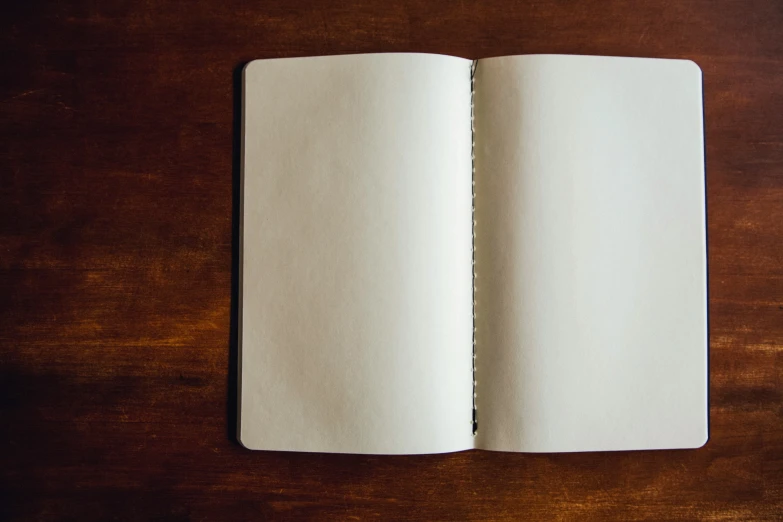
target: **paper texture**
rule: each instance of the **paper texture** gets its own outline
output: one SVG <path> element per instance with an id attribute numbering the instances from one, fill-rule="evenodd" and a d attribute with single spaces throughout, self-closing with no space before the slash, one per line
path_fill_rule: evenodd
<path id="1" fill-rule="evenodd" d="M 390 54 L 254 61 L 245 69 L 241 304 L 240 439 L 245 446 L 255 449 L 388 454 L 446 452 L 471 448 L 472 390 L 470 60 L 434 55 Z"/>
<path id="2" fill-rule="evenodd" d="M 683 61 L 564 56 L 523 56 L 480 60 L 476 78 L 477 363 L 478 447 L 494 450 L 544 452 L 698 447 L 707 439 L 707 370 L 706 267 L 701 73 L 696 65 Z"/>

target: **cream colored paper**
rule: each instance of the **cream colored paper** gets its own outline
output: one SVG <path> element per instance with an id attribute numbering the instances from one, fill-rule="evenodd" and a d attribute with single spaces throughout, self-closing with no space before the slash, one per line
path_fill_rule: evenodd
<path id="1" fill-rule="evenodd" d="M 701 75 L 697 65 L 685 61 L 563 56 L 523 56 L 479 60 L 476 79 L 477 281 L 478 447 L 495 450 L 545 452 L 698 447 L 707 440 L 706 264 Z"/>
<path id="2" fill-rule="evenodd" d="M 252 449 L 388 454 L 445 452 L 472 448 L 471 169 L 469 60 L 435 55 L 388 54 L 254 61 L 245 69 L 244 110 L 241 308 L 240 440 Z"/>

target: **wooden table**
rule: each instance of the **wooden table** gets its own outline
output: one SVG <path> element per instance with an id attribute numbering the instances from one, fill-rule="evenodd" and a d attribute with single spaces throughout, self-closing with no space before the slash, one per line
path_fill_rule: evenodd
<path id="1" fill-rule="evenodd" d="M 4 2 L 0 19 L 0 334 L 0 519 L 233 520 L 266 519 L 726 519 L 769 520 L 783 518 L 783 2 L 777 1 L 588 2 L 366 1 L 290 1 L 242 3 L 233 1 L 55 2 Z M 419 51 L 472 57 L 532 53 L 567 53 L 691 58 L 704 70 L 708 185 L 711 339 L 711 441 L 700 450 L 547 455 L 501 454 L 477 451 L 445 455 L 401 457 L 350 456 L 249 452 L 235 443 L 237 194 L 238 142 L 238 78 L 241 65 L 254 58 L 382 51 Z"/>

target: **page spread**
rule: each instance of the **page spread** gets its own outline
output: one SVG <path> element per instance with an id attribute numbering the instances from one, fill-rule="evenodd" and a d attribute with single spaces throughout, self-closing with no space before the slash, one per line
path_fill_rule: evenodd
<path id="1" fill-rule="evenodd" d="M 386 454 L 435 453 L 477 448 L 502 451 L 558 452 L 699 447 L 708 437 L 706 233 L 701 73 L 692 61 L 545 55 L 481 59 L 473 70 L 470 60 L 421 53 L 255 60 L 244 71 L 240 299 L 240 441 L 250 449 Z"/>
<path id="2" fill-rule="evenodd" d="M 240 441 L 253 449 L 359 453 L 432 453 L 472 448 L 472 337 L 470 60 L 417 53 L 266 60 L 251 62 L 244 71 L 244 105 L 240 357 Z"/>

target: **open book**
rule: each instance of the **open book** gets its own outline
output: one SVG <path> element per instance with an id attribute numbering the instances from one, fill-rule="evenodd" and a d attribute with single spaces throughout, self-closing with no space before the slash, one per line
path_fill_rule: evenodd
<path id="1" fill-rule="evenodd" d="M 701 71 L 691 61 L 554 55 L 514 56 L 477 60 L 426 54 L 380 54 L 253 61 L 244 69 L 240 300 L 239 439 L 248 449 L 385 454 L 438 453 L 476 448 L 523 452 L 557 452 L 699 447 L 708 438 L 705 192 Z"/>

